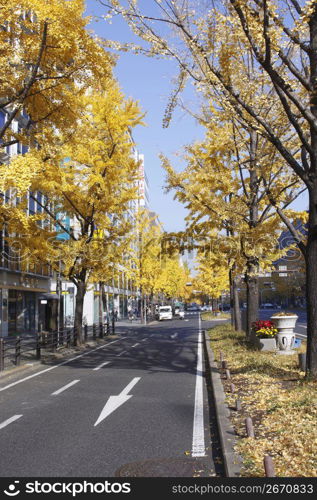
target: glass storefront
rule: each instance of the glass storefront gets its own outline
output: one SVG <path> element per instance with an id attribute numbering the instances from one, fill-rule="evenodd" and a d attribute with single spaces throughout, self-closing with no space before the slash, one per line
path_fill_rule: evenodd
<path id="1" fill-rule="evenodd" d="M 27 292 L 16 290 L 9 290 L 8 297 L 8 331 L 9 335 L 20 333 L 29 333 L 35 331 L 35 319 L 36 311 L 35 292 Z"/>

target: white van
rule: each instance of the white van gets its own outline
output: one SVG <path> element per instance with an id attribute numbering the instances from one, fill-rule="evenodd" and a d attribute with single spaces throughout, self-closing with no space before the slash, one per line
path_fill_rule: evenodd
<path id="1" fill-rule="evenodd" d="M 170 306 L 160 306 L 158 312 L 158 320 L 160 321 L 165 319 L 170 320 L 172 320 L 173 315 L 172 314 L 172 307 Z"/>

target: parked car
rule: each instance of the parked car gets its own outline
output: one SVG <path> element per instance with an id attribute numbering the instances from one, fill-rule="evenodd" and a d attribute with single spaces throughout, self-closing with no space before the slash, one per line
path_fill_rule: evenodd
<path id="1" fill-rule="evenodd" d="M 187 307 L 187 311 L 194 312 L 199 312 L 201 310 L 199 306 L 195 305 L 194 305 Z"/>
<path id="2" fill-rule="evenodd" d="M 274 304 L 270 303 L 266 303 L 262 304 L 261 308 L 264 309 L 276 309 L 276 306 Z"/>
<path id="3" fill-rule="evenodd" d="M 168 320 L 172 320 L 173 315 L 172 312 L 172 307 L 170 306 L 160 306 L 158 310 L 158 320 L 160 321 L 165 319 Z"/>
<path id="4" fill-rule="evenodd" d="M 230 309 L 231 309 L 229 304 L 225 304 L 219 308 L 223 311 L 230 311 Z"/>

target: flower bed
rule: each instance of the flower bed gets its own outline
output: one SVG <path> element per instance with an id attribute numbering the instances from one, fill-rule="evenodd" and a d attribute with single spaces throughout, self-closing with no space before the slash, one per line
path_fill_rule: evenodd
<path id="1" fill-rule="evenodd" d="M 231 409 L 231 418 L 238 437 L 237 451 L 243 456 L 242 475 L 246 477 L 264 476 L 263 455 L 272 455 L 276 475 L 282 477 L 317 477 L 317 456 L 316 452 L 317 438 L 317 383 L 304 381 L 304 373 L 299 371 L 297 354 L 285 357 L 274 356 L 270 353 L 252 350 L 245 341 L 245 334 L 241 332 L 234 332 L 231 325 L 223 324 L 210 330 L 211 344 L 216 359 L 219 363 L 219 352 L 222 351 L 230 369 L 231 381 L 223 380 L 228 404 Z M 255 438 L 246 438 L 245 420 L 248 416 L 252 418 L 255 430 Z M 241 411 L 234 410 L 237 395 L 241 402 Z M 235 385 L 235 394 L 230 393 L 230 383 Z M 306 350 L 304 344 L 300 351 Z"/>
<path id="2" fill-rule="evenodd" d="M 270 338 L 274 338 L 278 332 L 278 331 L 273 322 L 269 320 L 258 320 L 252 324 L 252 329 L 254 330 L 257 337 L 263 339 Z"/>

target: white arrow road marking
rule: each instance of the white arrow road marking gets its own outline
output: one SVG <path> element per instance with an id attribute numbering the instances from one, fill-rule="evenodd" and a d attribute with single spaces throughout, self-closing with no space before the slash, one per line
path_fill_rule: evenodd
<path id="1" fill-rule="evenodd" d="M 5 427 L 15 421 L 22 417 L 24 415 L 16 415 L 8 419 L 0 424 L 0 429 L 4 428 Z"/>
<path id="2" fill-rule="evenodd" d="M 63 392 L 67 389 L 79 382 L 81 380 L 75 380 L 73 381 L 59 389 L 51 394 L 53 396 L 59 395 L 59 394 Z"/>
<path id="3" fill-rule="evenodd" d="M 105 362 L 94 368 L 93 371 L 95 371 L 99 370 L 104 366 L 105 366 L 110 363 L 110 361 L 106 361 L 108 362 Z"/>
<path id="4" fill-rule="evenodd" d="M 127 385 L 119 395 L 115 396 L 110 396 L 99 417 L 94 425 L 96 426 L 114 411 L 131 398 L 133 396 L 128 394 L 129 392 L 140 379 L 142 377 L 136 377 Z"/>
<path id="5" fill-rule="evenodd" d="M 178 337 L 178 333 L 176 332 L 169 337 L 172 339 L 174 339 Z"/>

